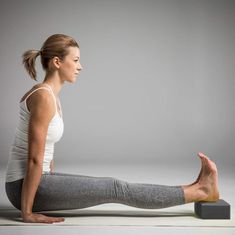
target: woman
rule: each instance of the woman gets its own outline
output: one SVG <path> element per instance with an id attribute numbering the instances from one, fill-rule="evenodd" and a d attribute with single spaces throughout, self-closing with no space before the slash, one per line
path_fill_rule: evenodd
<path id="1" fill-rule="evenodd" d="M 36 80 L 35 60 L 39 55 L 41 58 L 41 63 L 45 72 L 45 78 L 43 82 L 36 85 L 21 98 L 20 105 L 20 119 L 16 129 L 14 142 L 11 147 L 6 176 L 6 181 L 5 185 L 6 193 L 12 205 L 21 211 L 23 222 L 44 223 L 64 222 L 64 218 L 49 217 L 35 212 L 55 210 L 75 209 L 93 206 L 104 203 L 120 203 L 135 207 L 152 209 L 169 207 L 192 202 L 201 201 L 214 201 L 219 200 L 217 167 L 208 157 L 201 153 L 198 153 L 202 164 L 201 171 L 196 181 L 192 184 L 179 186 L 170 186 L 150 184 L 131 183 L 111 177 L 97 177 L 53 172 L 53 159 L 54 145 L 62 136 L 64 127 L 63 124 L 62 112 L 59 99 L 59 94 L 65 82 L 74 83 L 82 67 L 80 63 L 80 53 L 79 46 L 75 40 L 67 35 L 56 34 L 49 37 L 44 43 L 40 50 L 28 50 L 23 55 L 23 63 L 25 67 L 32 79 Z"/>

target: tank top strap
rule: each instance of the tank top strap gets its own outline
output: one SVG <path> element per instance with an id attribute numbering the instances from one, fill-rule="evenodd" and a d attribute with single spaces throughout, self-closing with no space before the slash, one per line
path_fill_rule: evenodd
<path id="1" fill-rule="evenodd" d="M 61 106 L 60 101 L 58 98 L 58 103 L 60 111 L 60 115 L 57 108 L 57 103 L 56 98 L 52 89 L 50 85 L 46 84 L 43 85 L 45 85 L 49 88 L 51 92 L 54 99 L 56 110 L 56 111 L 58 114 L 58 115 L 62 117 L 63 116 Z"/>
<path id="2" fill-rule="evenodd" d="M 31 95 L 36 91 L 40 89 L 44 89 L 47 90 L 52 94 L 55 105 L 56 111 L 57 114 L 60 115 L 57 109 L 57 105 L 56 98 L 51 87 L 49 85 L 45 84 L 46 86 L 47 87 L 43 86 L 39 87 L 35 89 L 27 95 L 25 99 L 24 100 L 25 104 L 27 99 L 30 95 Z M 62 115 L 62 113 L 60 103 L 59 104 L 61 113 L 61 117 Z"/>
<path id="3" fill-rule="evenodd" d="M 33 90 L 33 91 L 28 94 L 24 100 L 26 103 L 26 101 L 30 95 L 31 95 L 36 91 L 40 89 L 45 89 L 49 91 L 51 90 L 46 87 L 40 87 Z"/>

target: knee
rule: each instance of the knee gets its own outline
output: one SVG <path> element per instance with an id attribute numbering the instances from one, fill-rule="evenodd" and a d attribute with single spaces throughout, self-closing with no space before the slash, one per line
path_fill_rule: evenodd
<path id="1" fill-rule="evenodd" d="M 129 186 L 128 182 L 116 178 L 112 178 L 114 189 L 114 190 L 116 197 L 123 200 L 125 197 L 125 200 L 130 197 L 130 193 Z"/>
<path id="2" fill-rule="evenodd" d="M 128 183 L 128 182 L 125 181 L 114 177 L 109 177 L 110 180 L 112 184 L 119 188 L 127 187 Z"/>

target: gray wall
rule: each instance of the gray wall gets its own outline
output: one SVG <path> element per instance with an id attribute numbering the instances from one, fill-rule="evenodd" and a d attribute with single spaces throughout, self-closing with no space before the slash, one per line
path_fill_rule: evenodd
<path id="1" fill-rule="evenodd" d="M 58 164 L 111 163 L 156 164 L 160 162 L 187 164 L 191 162 L 198 161 L 195 156 L 198 151 L 206 152 L 223 170 L 234 164 L 235 142 L 235 102 L 235 1 L 231 0 L 155 0 L 96 0 L 38 1 L 2 0 L 0 10 L 0 69 L 1 73 L 0 100 L 1 113 L 0 118 L 0 131 L 1 167 L 7 163 L 9 147 L 13 140 L 15 128 L 18 118 L 18 102 L 22 95 L 35 84 L 26 73 L 21 63 L 21 54 L 28 49 L 40 49 L 43 42 L 50 34 L 63 33 L 73 36 L 80 44 L 83 70 L 76 84 L 65 84 L 61 94 L 65 126 L 64 136 L 56 146 L 55 157 Z M 44 76 L 38 59 L 37 69 L 40 83 Z"/>

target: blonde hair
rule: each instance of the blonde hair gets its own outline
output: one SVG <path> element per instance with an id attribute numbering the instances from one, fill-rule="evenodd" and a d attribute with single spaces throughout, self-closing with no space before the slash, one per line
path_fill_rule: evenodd
<path id="1" fill-rule="evenodd" d="M 47 38 L 45 42 L 43 44 L 40 50 L 28 50 L 23 53 L 22 58 L 23 59 L 22 63 L 23 63 L 26 70 L 30 76 L 33 80 L 37 81 L 36 76 L 35 62 L 38 55 L 42 56 L 41 57 L 41 62 L 42 66 L 45 71 L 48 69 L 49 62 L 52 58 L 56 56 L 63 60 L 65 56 L 69 53 L 68 48 L 71 47 L 79 47 L 78 43 L 71 37 L 63 34 L 54 34 Z"/>

